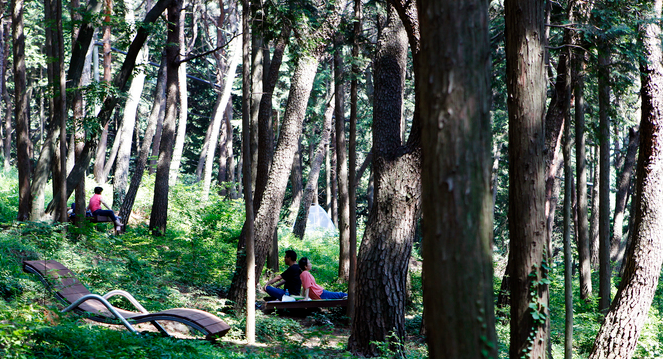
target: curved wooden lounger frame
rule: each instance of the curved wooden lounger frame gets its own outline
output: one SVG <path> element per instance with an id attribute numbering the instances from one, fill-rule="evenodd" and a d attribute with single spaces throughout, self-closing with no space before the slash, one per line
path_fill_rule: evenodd
<path id="1" fill-rule="evenodd" d="M 36 274 L 44 284 L 67 307 L 61 312 L 75 311 L 81 314 L 87 314 L 90 319 L 100 322 L 112 324 L 119 322 L 132 332 L 137 332 L 132 324 L 150 322 L 164 335 L 171 336 L 157 321 L 163 320 L 180 322 L 193 328 L 204 334 L 208 340 L 214 340 L 226 334 L 231 327 L 215 315 L 201 310 L 185 308 L 177 308 L 154 313 L 148 312 L 130 293 L 120 290 L 115 290 L 103 295 L 93 294 L 79 281 L 71 270 L 53 259 L 46 261 L 23 261 L 23 268 L 25 272 Z M 125 297 L 139 312 L 133 312 L 114 307 L 108 302 L 109 298 L 117 295 Z"/>

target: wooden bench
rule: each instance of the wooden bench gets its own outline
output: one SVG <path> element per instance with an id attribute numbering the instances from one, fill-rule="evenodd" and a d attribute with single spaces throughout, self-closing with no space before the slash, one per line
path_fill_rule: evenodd
<path id="1" fill-rule="evenodd" d="M 269 301 L 265 303 L 264 311 L 272 311 L 278 309 L 303 309 L 320 308 L 343 307 L 347 307 L 347 299 L 323 299 L 319 300 L 315 300 L 305 301 L 303 300 L 286 302 L 276 301 Z"/>

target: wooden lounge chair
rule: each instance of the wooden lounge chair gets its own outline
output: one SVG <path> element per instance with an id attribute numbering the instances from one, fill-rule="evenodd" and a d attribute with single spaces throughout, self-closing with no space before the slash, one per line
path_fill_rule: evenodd
<path id="1" fill-rule="evenodd" d="M 226 334 L 230 328 L 228 324 L 213 314 L 200 310 L 184 308 L 177 308 L 154 313 L 150 313 L 127 292 L 119 290 L 112 291 L 104 295 L 93 294 L 76 278 L 75 274 L 59 262 L 52 260 L 45 261 L 23 261 L 23 268 L 25 272 L 36 274 L 45 285 L 66 307 L 62 312 L 74 311 L 79 313 L 88 315 L 88 319 L 111 324 L 119 324 L 118 321 L 131 331 L 137 333 L 132 324 L 150 322 L 164 335 L 171 336 L 157 321 L 162 320 L 179 322 L 189 326 L 203 333 L 208 340 L 214 340 Z M 133 312 L 114 307 L 108 302 L 108 298 L 116 295 L 124 297 L 130 301 L 139 312 Z"/>

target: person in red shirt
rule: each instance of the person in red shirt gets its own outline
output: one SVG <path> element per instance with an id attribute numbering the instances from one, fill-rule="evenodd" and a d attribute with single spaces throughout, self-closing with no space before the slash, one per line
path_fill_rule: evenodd
<path id="1" fill-rule="evenodd" d="M 122 224 L 119 219 L 115 215 L 113 211 L 103 200 L 101 196 L 101 192 L 103 191 L 103 187 L 95 187 L 94 192 L 95 193 L 90 199 L 87 209 L 91 211 L 92 215 L 97 216 L 106 216 L 112 219 L 116 226 L 116 230 L 119 231 L 121 230 Z M 108 210 L 102 210 L 101 207 L 102 203 Z"/>
<path id="2" fill-rule="evenodd" d="M 342 292 L 332 292 L 325 290 L 315 282 L 315 279 L 310 272 L 312 265 L 307 257 L 302 257 L 299 261 L 299 266 L 302 271 L 300 278 L 304 291 L 303 295 L 305 300 L 318 299 L 342 299 L 348 295 Z"/>

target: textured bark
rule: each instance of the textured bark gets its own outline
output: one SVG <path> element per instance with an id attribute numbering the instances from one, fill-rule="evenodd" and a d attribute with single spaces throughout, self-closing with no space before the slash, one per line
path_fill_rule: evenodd
<path id="1" fill-rule="evenodd" d="M 179 25 L 179 18 L 182 7 L 182 0 L 173 0 L 168 8 L 168 25 L 167 42 L 165 47 L 166 55 L 166 109 L 158 158 L 153 201 L 149 228 L 156 236 L 165 234 L 167 222 L 170 165 L 174 150 L 175 122 L 177 114 L 177 109 L 179 78 L 178 69 L 180 64 L 177 60 L 179 49 L 179 32 L 183 30 Z"/>
<path id="2" fill-rule="evenodd" d="M 573 355 L 573 279 L 572 272 L 573 258 L 571 244 L 572 199 L 574 195 L 573 192 L 573 184 L 574 180 L 571 155 L 572 141 L 570 127 L 570 109 L 571 95 L 570 97 L 571 87 L 569 83 L 568 93 L 565 99 L 566 103 L 564 107 L 566 115 L 569 120 L 564 127 L 563 148 L 564 174 L 564 191 L 563 214 L 563 235 L 564 285 L 565 307 L 564 359 L 572 359 Z M 569 60 L 573 57 L 569 48 L 568 52 Z"/>
<path id="3" fill-rule="evenodd" d="M 347 315 L 350 319 L 354 317 L 354 305 L 356 285 L 357 227 L 356 199 L 357 179 L 357 170 L 356 166 L 357 158 L 356 138 L 358 114 L 358 79 L 360 76 L 359 68 L 356 62 L 359 56 L 359 39 L 361 35 L 362 0 L 354 0 L 354 15 L 352 57 L 353 57 L 352 72 L 352 78 L 350 88 L 350 117 L 349 140 L 348 148 L 349 154 L 349 188 L 350 224 L 349 222 L 350 238 L 349 248 L 350 254 L 350 261 L 348 287 L 348 300 Z"/>
<path id="4" fill-rule="evenodd" d="M 174 185 L 179 175 L 181 161 L 186 135 L 186 129 L 188 118 L 188 94 L 186 78 L 187 78 L 187 66 L 186 62 L 178 63 L 178 104 L 179 106 L 176 137 L 172 154 L 172 158 L 170 162 L 170 167 L 169 184 Z M 187 49 L 186 48 L 184 32 L 185 26 L 185 16 L 183 12 L 179 17 L 179 33 L 178 37 L 179 51 L 179 60 L 186 58 Z"/>
<path id="5" fill-rule="evenodd" d="M 133 135 L 136 124 L 138 107 L 143 90 L 146 76 L 145 72 L 141 70 L 133 76 L 123 114 L 122 127 L 122 132 L 117 134 L 121 139 L 117 154 L 117 158 L 115 162 L 115 169 L 113 181 L 113 195 L 115 203 L 123 203 L 128 186 L 128 177 Z M 139 65 L 143 65 L 148 60 L 149 52 L 149 48 L 145 45 L 141 51 L 137 60 Z M 134 18 L 133 11 L 133 4 L 129 3 L 126 18 L 127 22 L 132 23 Z"/>
<path id="6" fill-rule="evenodd" d="M 244 189 L 244 196 L 246 219 L 245 223 L 246 233 L 245 240 L 246 244 L 245 251 L 245 266 L 246 270 L 244 280 L 251 285 L 246 285 L 246 290 L 244 293 L 246 296 L 246 330 L 245 334 L 248 344 L 252 345 L 255 340 L 255 286 L 254 284 L 259 276 L 255 271 L 256 257 L 255 259 L 254 215 L 252 196 L 252 180 L 251 165 L 252 159 L 250 154 L 251 148 L 251 133 L 250 128 L 251 122 L 250 105 L 250 48 L 249 19 L 250 15 L 249 0 L 242 0 L 243 11 L 242 16 L 242 72 L 242 153 L 245 154 L 242 168 Z"/>
<path id="7" fill-rule="evenodd" d="M 350 234 L 349 221 L 350 221 L 348 172 L 347 155 L 345 135 L 345 118 L 344 114 L 345 110 L 345 87 L 344 82 L 345 72 L 342 57 L 342 37 L 337 33 L 335 41 L 334 64 L 335 104 L 336 153 L 337 161 L 338 205 L 338 222 L 337 226 L 339 233 L 339 262 L 338 279 L 345 282 L 349 281 L 350 253 Z"/>
<path id="8" fill-rule="evenodd" d="M 421 213 L 421 181 L 420 132 L 415 131 L 418 121 L 416 109 L 411 133 L 407 144 L 403 145 L 401 135 L 401 125 L 404 79 L 408 46 L 407 32 L 394 7 L 390 5 L 387 23 L 378 40 L 377 52 L 374 60 L 375 76 L 375 88 L 373 122 L 373 167 L 375 178 L 375 202 L 370 214 L 357 260 L 357 270 L 355 308 L 352 331 L 348 344 L 349 351 L 371 356 L 380 355 L 373 342 L 402 341 L 404 337 L 404 321 L 408 266 L 417 221 Z M 402 355 L 401 346 L 392 345 L 392 349 Z M 395 339 L 387 338 L 393 332 Z"/>
<path id="9" fill-rule="evenodd" d="M 303 193 L 302 163 L 301 151 L 302 153 L 301 136 L 298 141 L 297 149 L 294 156 L 290 177 L 292 198 L 289 210 L 289 216 L 286 221 L 287 225 L 289 226 L 295 223 L 300 206 Z"/>
<path id="10" fill-rule="evenodd" d="M 497 357 L 492 288 L 492 211 L 491 176 L 490 67 L 488 20 L 488 2 L 480 0 L 465 2 L 421 1 L 421 67 L 417 91 L 421 100 L 422 144 L 423 149 L 422 174 L 423 217 L 424 295 L 426 337 L 430 358 L 468 358 Z"/>
<path id="11" fill-rule="evenodd" d="M 316 149 L 314 158 L 312 158 L 308 181 L 303 194 L 298 214 L 293 229 L 293 234 L 298 238 L 302 239 L 305 233 L 307 220 L 311 205 L 314 201 L 320 172 L 325 154 L 325 148 L 328 143 L 331 129 L 332 116 L 336 105 L 329 100 L 324 115 L 321 137 Z"/>
<path id="12" fill-rule="evenodd" d="M 584 300 L 588 300 L 592 292 L 591 271 L 591 261 L 588 220 L 587 189 L 587 171 L 584 105 L 584 78 L 581 74 L 584 70 L 584 53 L 575 56 L 575 99 L 576 174 L 576 178 L 577 184 L 576 188 L 577 204 L 576 210 L 577 216 L 576 226 L 577 230 L 577 242 L 579 261 L 579 270 L 580 298 Z"/>
<path id="13" fill-rule="evenodd" d="M 157 81 L 155 88 L 153 105 L 149 118 L 143 141 L 141 146 L 140 155 L 136 162 L 134 172 L 130 184 L 120 208 L 119 214 L 121 221 L 125 226 L 128 222 L 143 175 L 145 167 L 147 163 L 149 151 L 152 146 L 152 141 L 155 136 L 156 128 L 159 121 L 159 117 L 161 113 L 161 104 L 165 98 L 166 73 L 165 69 L 166 65 L 166 58 L 162 55 L 161 65 L 159 69 Z"/>
<path id="14" fill-rule="evenodd" d="M 2 148 L 3 166 L 6 171 L 10 168 L 11 147 L 12 139 L 12 115 L 13 111 L 12 106 L 12 102 L 6 85 L 7 81 L 7 71 L 9 54 L 10 36 L 9 31 L 5 31 L 5 26 L 7 26 L 0 21 L 0 95 L 2 98 L 5 105 L 4 110 L 4 115 L 2 127 L 0 127 L 0 134 L 3 140 Z M 0 16 L 4 15 L 5 8 L 3 5 L 0 10 Z M 4 134 L 2 133 L 4 129 Z"/>
<path id="15" fill-rule="evenodd" d="M 299 57 L 291 82 L 291 86 L 278 142 L 264 195 L 260 207 L 255 216 L 255 270 L 257 274 L 262 272 L 267 253 L 271 245 L 279 214 L 274 208 L 280 208 L 283 202 L 288 176 L 290 172 L 296 147 L 302 131 L 302 123 L 317 67 L 319 58 L 340 20 L 337 6 L 318 30 L 300 39 L 308 44 L 315 44 Z M 246 289 L 247 267 L 244 259 L 245 251 L 240 248 L 237 255 L 235 271 L 229 293 L 229 298 L 234 304 L 235 310 L 240 310 L 244 305 L 246 298 Z"/>
<path id="16" fill-rule="evenodd" d="M 598 50 L 598 72 L 599 122 L 600 163 L 599 194 L 599 279 L 599 311 L 608 311 L 610 304 L 611 273 L 610 258 L 610 119 L 608 114 L 610 105 L 610 53 L 609 44 L 604 39 L 599 41 Z"/>
<path id="17" fill-rule="evenodd" d="M 26 91 L 25 40 L 23 17 L 23 12 L 24 4 L 23 0 L 13 0 L 12 5 L 12 29 L 14 84 L 15 101 L 14 116 L 16 120 L 17 146 L 17 158 L 19 194 L 19 204 L 17 218 L 20 222 L 29 220 L 31 209 L 31 194 L 30 183 L 31 165 L 29 151 L 31 144 L 29 133 L 30 126 L 27 114 L 28 108 L 28 99 Z"/>
<path id="18" fill-rule="evenodd" d="M 111 17 L 113 6 L 113 0 L 104 0 L 104 22 L 102 40 L 103 66 L 103 81 L 110 83 L 111 81 L 111 65 L 112 61 L 111 48 Z M 107 122 L 103 127 L 102 133 L 96 153 L 96 158 L 94 168 L 94 176 L 97 182 L 97 183 L 106 183 L 108 171 L 105 171 L 106 165 L 106 160 L 107 140 L 109 127 Z"/>
<path id="19" fill-rule="evenodd" d="M 599 264 L 599 208 L 600 204 L 599 191 L 600 168 L 598 164 L 598 157 L 597 155 L 598 147 L 594 146 L 593 166 L 594 172 L 591 194 L 591 207 L 590 226 L 589 230 L 590 236 L 590 254 L 591 258 L 590 262 L 593 270 L 598 270 Z"/>
<path id="20" fill-rule="evenodd" d="M 623 250 L 624 246 L 622 237 L 623 233 L 624 215 L 628 199 L 631 186 L 631 180 L 633 176 L 637 150 L 639 146 L 639 131 L 637 126 L 629 130 L 627 151 L 623 161 L 623 167 L 617 170 L 619 173 L 617 181 L 617 191 L 616 195 L 614 216 L 613 223 L 613 234 L 611 242 L 611 246 L 610 257 L 611 263 L 615 263 L 615 268 L 621 268 L 620 262 L 623 257 Z"/>
<path id="21" fill-rule="evenodd" d="M 255 183 L 255 195 L 253 199 L 253 203 L 254 209 L 258 209 L 265 189 L 273 154 L 273 132 L 271 124 L 272 104 L 273 92 L 279 77 L 279 70 L 281 66 L 284 52 L 290 32 L 290 30 L 287 26 L 283 31 L 274 49 L 274 54 L 269 62 L 269 68 L 264 83 L 261 82 L 261 87 L 264 92 L 260 98 L 259 108 L 257 121 L 259 130 L 258 137 L 258 144 L 259 148 L 257 160 Z M 300 191 L 301 189 L 301 180 L 300 183 Z"/>
<path id="22" fill-rule="evenodd" d="M 640 333 L 643 327 L 658 284 L 663 258 L 663 218 L 661 213 L 663 200 L 663 92 L 663 71 L 660 36 L 661 32 L 659 22 L 650 20 L 661 18 L 661 0 L 656 0 L 653 5 L 654 13 L 647 14 L 652 18 L 641 22 L 641 33 L 643 38 L 645 59 L 640 67 L 642 80 L 641 81 L 642 115 L 640 127 L 641 142 L 637 170 L 634 222 L 632 242 L 628 250 L 624 271 L 618 292 L 600 329 L 589 359 L 610 358 L 631 358 L 634 353 Z"/>
<path id="23" fill-rule="evenodd" d="M 337 168 L 336 161 L 337 163 L 336 148 L 336 132 L 334 127 L 331 133 L 331 137 L 329 149 L 330 160 L 328 169 L 330 173 L 330 185 L 329 190 L 331 194 L 330 198 L 329 207 L 329 213 L 333 223 L 338 227 L 338 204 L 337 200 L 338 196 L 337 177 Z"/>
<path id="24" fill-rule="evenodd" d="M 223 90 L 218 99 L 213 112 L 214 116 L 212 122 L 212 127 L 210 135 L 210 139 L 208 147 L 209 149 L 206 159 L 203 183 L 203 188 L 201 197 L 204 202 L 208 199 L 211 184 L 213 163 L 218 140 L 224 113 L 231 96 L 232 85 L 234 81 L 236 69 L 239 62 L 241 51 L 241 45 L 239 40 L 233 40 L 234 45 L 232 51 L 230 63 L 223 83 Z"/>
<path id="25" fill-rule="evenodd" d="M 545 3 L 522 0 L 505 0 L 507 79 L 509 126 L 509 214 L 510 244 L 509 261 L 514 262 L 510 273 L 511 289 L 511 327 L 510 358 L 519 358 L 524 355 L 536 358 L 545 356 L 547 344 L 545 326 L 545 321 L 534 321 L 532 311 L 547 318 L 548 285 L 540 282 L 547 274 L 541 263 L 546 259 L 547 242 L 546 237 L 546 177 L 545 128 L 544 117 L 546 98 L 546 90 L 544 20 Z M 530 303 L 534 303 L 534 308 L 530 308 Z"/>
<path id="26" fill-rule="evenodd" d="M 270 152 L 265 146 L 265 142 L 260 143 L 261 132 L 266 131 L 267 127 L 263 128 L 259 122 L 259 115 L 261 99 L 263 95 L 264 61 L 263 42 L 262 29 L 254 28 L 252 32 L 251 41 L 251 62 L 250 66 L 251 72 L 250 84 L 251 88 L 250 121 L 251 129 L 251 161 L 252 187 L 254 191 L 257 190 L 256 183 L 258 177 L 259 153 L 263 151 Z M 252 2 L 252 11 L 255 13 L 260 11 L 258 2 Z M 253 197 L 254 207 L 254 211 L 257 210 L 254 203 L 259 202 L 256 195 Z M 262 138 L 266 139 L 265 133 Z"/>

